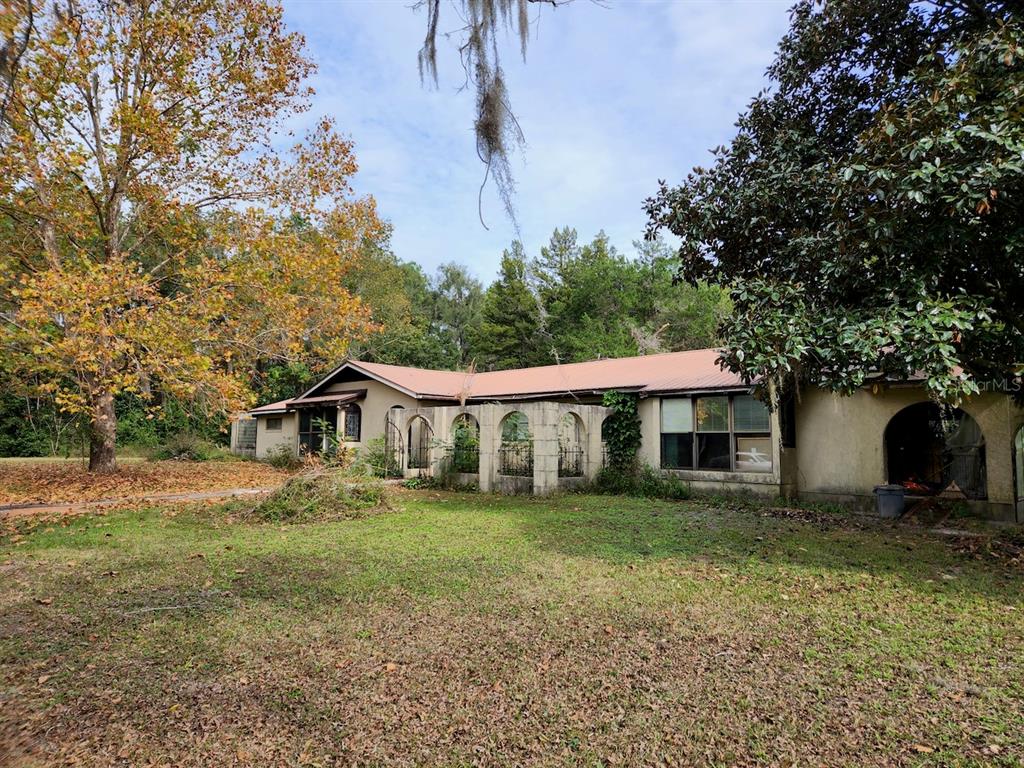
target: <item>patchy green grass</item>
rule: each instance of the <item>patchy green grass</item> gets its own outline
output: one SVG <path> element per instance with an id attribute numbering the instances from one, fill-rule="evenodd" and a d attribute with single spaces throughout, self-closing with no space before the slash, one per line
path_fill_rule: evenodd
<path id="1" fill-rule="evenodd" d="M 0 763 L 53 764 L 80 758 L 84 764 L 447 765 L 1019 765 L 1024 759 L 1024 597 L 1021 572 L 994 560 L 965 555 L 915 529 L 855 524 L 811 515 L 808 521 L 687 503 L 586 496 L 534 499 L 406 491 L 388 513 L 357 520 L 288 526 L 239 524 L 217 510 L 171 516 L 150 510 L 76 519 L 0 541 L 0 741 Z"/>

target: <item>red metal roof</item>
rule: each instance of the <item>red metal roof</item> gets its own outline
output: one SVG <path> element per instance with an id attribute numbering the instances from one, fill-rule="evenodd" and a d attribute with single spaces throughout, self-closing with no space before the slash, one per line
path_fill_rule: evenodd
<path id="1" fill-rule="evenodd" d="M 330 382 L 334 375 L 347 367 L 405 391 L 415 398 L 464 401 L 530 398 L 601 392 L 612 389 L 638 392 L 642 394 L 733 389 L 749 387 L 738 375 L 721 369 L 718 364 L 719 349 L 696 350 L 500 371 L 476 373 L 434 370 L 359 361 L 346 361 L 309 392 L 315 391 Z M 360 392 L 296 398 L 257 408 L 249 412 L 255 414 L 286 410 L 307 403 L 337 401 L 366 393 Z"/>
<path id="2" fill-rule="evenodd" d="M 422 397 L 436 397 L 442 399 L 491 399 L 529 397 L 621 389 L 645 393 L 736 388 L 747 386 L 738 375 L 721 369 L 717 362 L 720 353 L 717 348 L 688 351 L 490 372 L 471 373 L 430 370 L 356 361 L 351 361 L 351 366 Z"/>

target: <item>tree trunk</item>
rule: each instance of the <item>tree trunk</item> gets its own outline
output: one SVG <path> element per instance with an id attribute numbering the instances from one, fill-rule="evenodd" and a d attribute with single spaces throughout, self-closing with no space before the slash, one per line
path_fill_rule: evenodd
<path id="1" fill-rule="evenodd" d="M 114 398 L 112 394 L 102 393 L 95 400 L 91 424 L 90 439 L 89 472 L 106 473 L 115 471 L 116 467 L 115 459 L 116 435 L 116 416 L 114 408 Z"/>

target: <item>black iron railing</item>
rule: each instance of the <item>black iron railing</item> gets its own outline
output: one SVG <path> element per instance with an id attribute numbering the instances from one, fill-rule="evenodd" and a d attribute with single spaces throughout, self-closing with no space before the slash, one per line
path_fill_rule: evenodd
<path id="1" fill-rule="evenodd" d="M 558 464 L 558 476 L 568 478 L 579 477 L 583 477 L 583 461 L 584 453 L 581 446 L 574 446 L 560 445 L 559 449 Z"/>
<path id="2" fill-rule="evenodd" d="M 508 476 L 531 477 L 533 473 L 533 447 L 532 442 L 517 442 L 515 443 L 505 443 L 500 446 L 498 452 L 498 458 L 499 474 Z"/>
<path id="3" fill-rule="evenodd" d="M 452 471 L 460 473 L 479 473 L 479 448 L 474 445 L 455 445 L 448 448 L 448 460 Z"/>
<path id="4" fill-rule="evenodd" d="M 408 468 L 415 469 L 428 468 L 430 465 L 430 446 L 422 444 L 410 444 L 408 455 Z"/>

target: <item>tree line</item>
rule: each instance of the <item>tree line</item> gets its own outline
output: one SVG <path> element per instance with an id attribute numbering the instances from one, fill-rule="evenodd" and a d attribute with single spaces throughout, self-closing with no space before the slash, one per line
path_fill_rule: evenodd
<path id="1" fill-rule="evenodd" d="M 661 239 L 635 242 L 632 256 L 620 252 L 603 232 L 581 244 L 575 228 L 556 228 L 547 244 L 531 257 L 517 240 L 503 252 L 497 277 L 486 287 L 467 267 L 454 261 L 440 265 L 432 275 L 416 262 L 400 260 L 386 245 L 370 248 L 347 271 L 342 287 L 371 308 L 373 331 L 350 344 L 349 356 L 363 361 L 448 370 L 498 370 L 708 347 L 718 343 L 718 328 L 732 308 L 727 291 L 716 286 L 677 284 L 675 252 Z M 316 380 L 321 370 L 302 361 L 267 361 L 255 371 L 253 385 L 263 403 L 293 397 Z"/>

